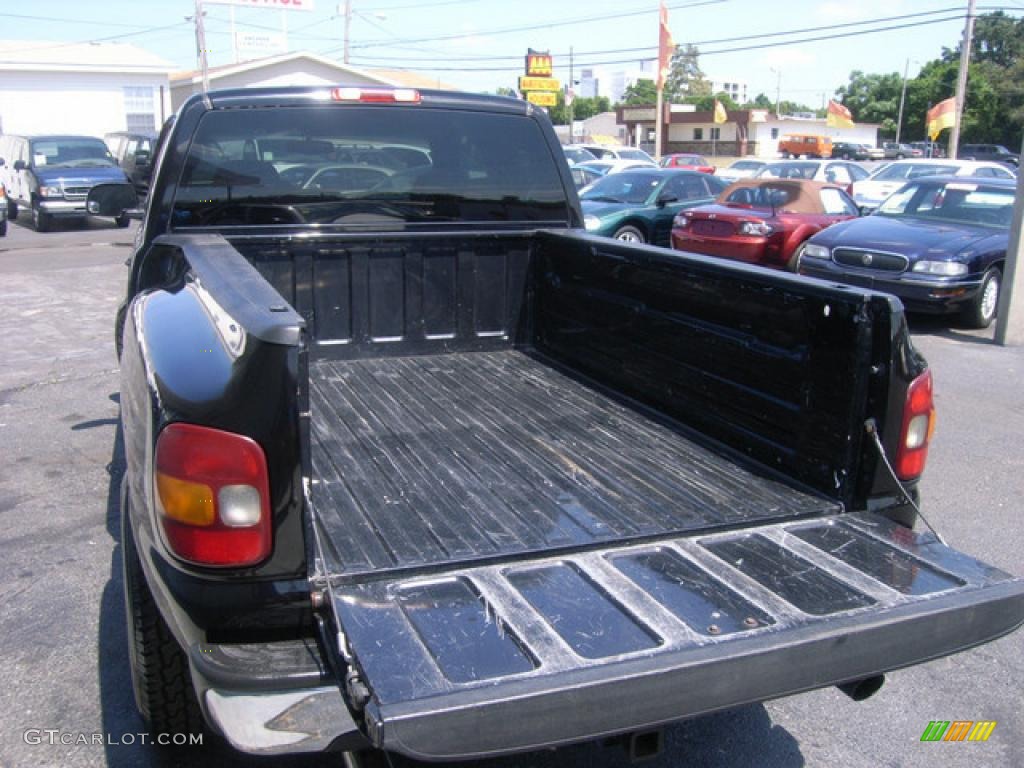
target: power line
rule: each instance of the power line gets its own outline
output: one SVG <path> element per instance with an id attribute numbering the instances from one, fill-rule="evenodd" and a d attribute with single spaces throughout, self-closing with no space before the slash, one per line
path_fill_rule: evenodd
<path id="1" fill-rule="evenodd" d="M 192 26 L 190 21 L 181 21 L 173 24 L 141 29 L 137 31 L 89 39 L 32 46 L 21 48 L 7 49 L 7 53 L 24 53 L 57 49 L 103 42 L 108 42 L 125 38 L 139 36 L 172 29 L 177 29 L 187 25 Z M 34 41 L 24 41 L 30 43 Z"/>
<path id="2" fill-rule="evenodd" d="M 850 22 L 791 30 L 771 32 L 742 36 L 695 41 L 685 44 L 699 46 L 759 39 L 862 26 L 892 21 L 897 21 L 959 11 L 955 6 L 950 8 L 892 16 L 862 21 Z M 598 55 L 657 51 L 657 45 L 632 48 L 611 49 L 600 51 L 576 51 L 575 56 Z M 482 61 L 521 60 L 522 54 L 501 56 L 457 57 L 447 57 L 445 61 Z M 436 61 L 436 59 L 417 59 L 409 58 L 403 60 L 408 62 Z M 553 57 L 566 57 L 568 53 L 554 53 Z M 371 60 L 382 57 L 371 57 Z M 362 57 L 365 61 L 368 57 Z"/>
<path id="3" fill-rule="evenodd" d="M 961 20 L 962 14 L 938 19 L 932 19 L 870 29 L 782 41 L 700 52 L 700 57 L 745 51 L 788 46 L 803 43 L 845 38 L 923 26 Z M 576 66 L 598 66 L 631 63 L 637 61 L 637 56 L 625 59 L 577 62 Z M 414 67 L 402 66 L 401 69 L 411 71 L 464 71 L 465 67 Z M 522 68 L 518 66 L 490 67 L 474 67 L 474 72 L 500 72 L 517 71 Z M 567 65 L 557 64 L 555 69 L 567 69 Z"/>
<path id="4" fill-rule="evenodd" d="M 649 7 L 645 9 L 607 14 L 598 16 L 594 15 L 560 20 L 544 23 L 488 30 L 480 30 L 472 34 L 482 36 L 490 36 L 557 27 L 582 24 L 641 15 L 647 15 L 653 13 Z M 404 39 L 399 42 L 405 43 L 433 42 L 457 39 L 466 37 L 467 33 L 461 32 L 446 35 Z M 724 3 L 728 0 L 695 0 L 690 2 L 667 6 L 671 9 L 684 9 Z M 351 48 L 365 48 L 389 43 L 391 41 L 379 39 L 352 45 Z M 326 49 L 321 53 L 328 53 L 339 49 L 335 47 Z"/>

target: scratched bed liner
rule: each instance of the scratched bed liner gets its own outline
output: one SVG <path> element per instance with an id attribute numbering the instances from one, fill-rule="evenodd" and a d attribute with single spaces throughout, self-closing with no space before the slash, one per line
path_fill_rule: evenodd
<path id="1" fill-rule="evenodd" d="M 834 503 L 756 473 L 521 351 L 504 351 L 350 361 L 318 361 L 311 364 L 312 496 L 331 574 L 352 575 L 508 557 L 743 524 L 839 511 Z"/>

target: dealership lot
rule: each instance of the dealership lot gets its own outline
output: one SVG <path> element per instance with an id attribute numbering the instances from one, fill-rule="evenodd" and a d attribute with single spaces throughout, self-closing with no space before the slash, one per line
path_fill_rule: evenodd
<path id="1" fill-rule="evenodd" d="M 126 663 L 116 492 L 123 468 L 117 429 L 118 371 L 112 343 L 113 316 L 123 287 L 134 228 L 119 230 L 107 219 L 40 235 L 18 221 L 0 241 L 0 334 L 4 364 L 0 371 L 0 503 L 4 524 L 0 537 L 0 581 L 4 618 L 0 628 L 6 661 L 0 676 L 0 766 L 264 765 L 268 762 L 234 754 L 214 742 L 165 753 L 141 743 Z M 1017 766 L 1024 732 L 1020 688 L 1024 675 L 1024 632 L 976 650 L 891 675 L 879 695 L 859 705 L 832 689 L 712 715 L 668 728 L 665 752 L 648 766 L 696 765 Z M 939 424 L 923 486 L 926 514 L 952 545 L 1018 575 L 1024 573 L 1024 530 L 1019 521 L 1024 484 L 1024 457 L 1017 448 L 1024 423 L 1018 388 L 1024 368 L 1024 349 L 993 346 L 990 332 L 966 332 L 948 322 L 911 318 L 915 340 L 934 368 Z M 622 765 L 628 761 L 620 746 L 589 746 L 495 761 L 500 766 Z M 924 744 L 919 739 L 930 720 L 994 720 L 998 723 L 988 743 Z M 338 765 L 337 759 L 295 759 L 273 765 Z"/>

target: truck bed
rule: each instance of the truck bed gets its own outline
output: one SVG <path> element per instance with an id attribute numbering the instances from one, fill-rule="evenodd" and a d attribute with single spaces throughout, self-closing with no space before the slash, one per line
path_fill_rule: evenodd
<path id="1" fill-rule="evenodd" d="M 839 504 L 740 466 L 735 460 L 700 443 L 669 422 L 662 421 L 525 351 L 511 350 L 345 361 L 318 360 L 310 365 L 312 498 L 319 514 L 329 571 L 340 576 L 387 572 L 585 547 L 609 541 L 619 542 L 839 511 Z"/>

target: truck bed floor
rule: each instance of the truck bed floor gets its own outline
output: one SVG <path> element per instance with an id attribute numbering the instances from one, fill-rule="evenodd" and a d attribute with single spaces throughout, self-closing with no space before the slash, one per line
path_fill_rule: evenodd
<path id="1" fill-rule="evenodd" d="M 311 364 L 312 497 L 331 574 L 347 575 L 415 568 L 568 548 L 838 510 L 836 503 L 795 489 L 741 467 L 733 461 L 525 353 L 508 351 L 349 361 L 316 361 Z"/>

